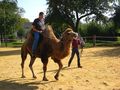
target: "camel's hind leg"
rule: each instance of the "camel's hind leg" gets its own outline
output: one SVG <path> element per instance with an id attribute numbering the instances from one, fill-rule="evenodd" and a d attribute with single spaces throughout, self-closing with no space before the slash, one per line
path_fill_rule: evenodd
<path id="1" fill-rule="evenodd" d="M 48 62 L 48 58 L 46 59 L 41 58 L 43 65 L 43 70 L 44 74 L 43 77 L 43 81 L 48 81 L 48 79 L 46 77 L 47 66 Z"/>
<path id="2" fill-rule="evenodd" d="M 22 46 L 21 51 L 21 56 L 22 60 L 21 64 L 22 72 L 22 76 L 20 77 L 25 78 L 24 71 L 24 65 L 27 55 L 27 50 L 25 48 L 24 50 Z"/>
<path id="3" fill-rule="evenodd" d="M 34 69 L 33 71 L 32 65 L 33 65 L 36 58 L 37 57 L 33 57 L 32 59 L 32 56 L 30 62 L 29 66 L 33 76 L 33 78 L 37 78 L 35 74 L 34 73 Z"/>
<path id="4" fill-rule="evenodd" d="M 54 62 L 58 64 L 59 68 L 55 76 L 53 77 L 57 80 L 58 80 L 59 74 L 63 66 L 62 62 L 60 60 L 54 59 Z"/>

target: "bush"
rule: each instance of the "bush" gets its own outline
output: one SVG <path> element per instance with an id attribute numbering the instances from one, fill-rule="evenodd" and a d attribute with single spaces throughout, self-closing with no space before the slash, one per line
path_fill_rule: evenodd
<path id="1" fill-rule="evenodd" d="M 79 31 L 81 35 L 87 37 L 85 36 L 89 36 L 90 37 L 86 40 L 91 40 L 91 36 L 95 35 L 98 36 L 112 37 L 114 38 L 101 38 L 101 37 L 96 39 L 101 40 L 112 41 L 116 41 L 118 39 L 115 37 L 119 35 L 118 31 L 120 30 L 116 30 L 113 24 L 114 23 L 100 24 L 96 23 L 98 22 L 89 22 L 91 23 L 87 24 L 80 25 Z"/>
<path id="2" fill-rule="evenodd" d="M 12 35 L 8 35 L 7 38 L 8 38 L 8 42 L 11 42 L 16 41 L 16 37 L 15 34 L 10 34 Z"/>

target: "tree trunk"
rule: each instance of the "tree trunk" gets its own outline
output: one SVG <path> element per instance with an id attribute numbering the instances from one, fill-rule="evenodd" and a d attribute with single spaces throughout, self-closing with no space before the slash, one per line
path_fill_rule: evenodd
<path id="1" fill-rule="evenodd" d="M 75 32 L 78 32 L 79 20 L 80 19 L 77 19 L 75 27 Z"/>

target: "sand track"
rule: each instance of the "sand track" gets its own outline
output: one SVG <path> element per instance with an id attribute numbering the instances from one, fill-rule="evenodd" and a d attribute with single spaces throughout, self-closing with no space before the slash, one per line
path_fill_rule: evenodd
<path id="1" fill-rule="evenodd" d="M 62 60 L 63 64 L 63 69 L 60 74 L 59 81 L 56 81 L 54 78 L 55 73 L 58 68 L 57 64 L 56 64 L 50 59 L 49 61 L 47 73 L 47 78 L 50 80 L 46 82 L 42 80 L 43 73 L 42 68 L 42 64 L 40 60 L 41 59 L 36 59 L 36 60 L 33 66 L 37 79 L 33 79 L 29 68 L 29 64 L 30 58 L 28 54 L 28 56 L 25 65 L 25 72 L 26 78 L 22 79 L 21 76 L 21 69 L 20 65 L 21 61 L 20 54 L 20 48 L 0 48 L 0 90 L 120 90 L 120 47 L 96 47 L 94 48 L 89 48 L 85 49 L 81 58 L 81 63 L 83 67 L 82 69 L 78 68 L 77 67 L 77 60 L 76 55 L 71 65 L 72 66 L 68 68 L 67 65 L 68 60 L 70 56 L 69 56 Z"/>

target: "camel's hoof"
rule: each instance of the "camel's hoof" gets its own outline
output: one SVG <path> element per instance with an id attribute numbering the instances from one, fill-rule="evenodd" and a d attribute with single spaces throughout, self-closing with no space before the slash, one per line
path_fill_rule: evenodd
<path id="1" fill-rule="evenodd" d="M 38 77 L 34 76 L 32 77 L 35 79 Z"/>
<path id="2" fill-rule="evenodd" d="M 43 81 L 48 81 L 48 79 L 47 78 L 43 78 Z"/>
<path id="3" fill-rule="evenodd" d="M 57 80 L 59 80 L 57 75 L 56 75 L 53 77 Z"/>
<path id="4" fill-rule="evenodd" d="M 22 78 L 26 78 L 23 74 L 21 77 Z"/>

